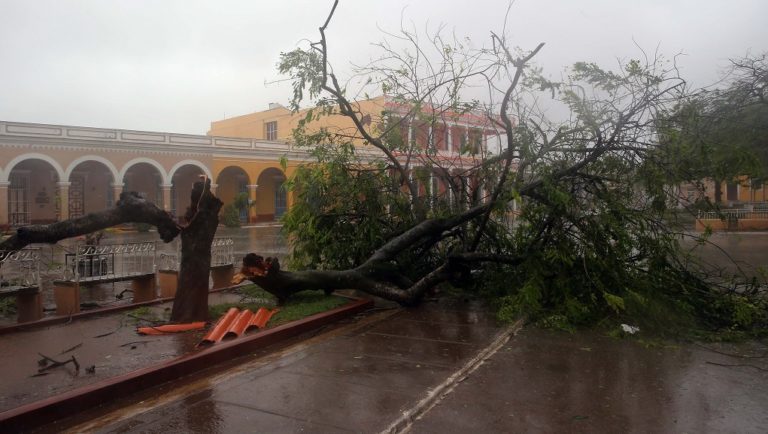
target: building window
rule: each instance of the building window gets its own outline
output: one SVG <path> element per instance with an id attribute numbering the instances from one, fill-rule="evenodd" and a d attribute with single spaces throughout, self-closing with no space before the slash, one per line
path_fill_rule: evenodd
<path id="1" fill-rule="evenodd" d="M 273 121 L 271 122 L 267 122 L 265 125 L 265 139 L 268 140 L 276 141 L 277 139 L 277 121 Z"/>

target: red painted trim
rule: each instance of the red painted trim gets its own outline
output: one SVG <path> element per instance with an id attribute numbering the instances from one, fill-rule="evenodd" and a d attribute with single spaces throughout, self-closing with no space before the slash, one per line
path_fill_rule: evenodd
<path id="1" fill-rule="evenodd" d="M 173 301 L 175 298 L 170 297 L 166 298 L 159 298 L 144 302 L 134 303 L 104 308 L 90 310 L 74 314 L 70 316 L 55 316 L 24 323 L 19 323 L 6 326 L 0 327 L 0 335 L 13 332 L 24 331 L 35 328 L 44 327 L 98 315 L 110 314 L 111 313 L 134 309 L 138 307 L 147 306 Z M 234 289 L 241 285 L 215 289 L 210 290 L 209 293 L 215 293 Z"/>

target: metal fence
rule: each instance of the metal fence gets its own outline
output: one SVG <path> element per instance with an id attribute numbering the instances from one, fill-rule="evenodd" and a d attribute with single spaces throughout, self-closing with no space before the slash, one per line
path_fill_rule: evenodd
<path id="1" fill-rule="evenodd" d="M 744 219 L 768 220 L 768 210 L 731 209 L 727 209 L 729 210 L 714 211 L 707 212 L 699 211 L 698 215 L 698 219 L 703 220 L 746 220 Z"/>
<path id="2" fill-rule="evenodd" d="M 231 238 L 214 238 L 211 245 L 211 266 L 221 266 L 234 264 L 234 240 Z M 160 253 L 159 260 L 158 266 L 160 270 L 173 271 L 178 271 L 180 267 L 180 253 L 177 246 L 177 251 L 171 254 L 167 253 Z"/>
<path id="3" fill-rule="evenodd" d="M 65 254 L 64 280 L 80 282 L 127 278 L 133 276 L 154 273 L 156 268 L 156 242 L 138 242 L 134 243 L 99 245 L 92 245 L 78 244 L 74 253 Z"/>
<path id="4" fill-rule="evenodd" d="M 215 266 L 230 265 L 234 264 L 234 254 L 233 250 L 234 246 L 234 242 L 232 238 L 215 238 L 211 246 L 211 266 Z"/>
<path id="5" fill-rule="evenodd" d="M 40 266 L 41 252 L 41 248 L 25 248 L 25 249 L 14 251 L 0 251 L 0 292 L 8 292 L 22 288 L 41 288 L 41 282 Z"/>

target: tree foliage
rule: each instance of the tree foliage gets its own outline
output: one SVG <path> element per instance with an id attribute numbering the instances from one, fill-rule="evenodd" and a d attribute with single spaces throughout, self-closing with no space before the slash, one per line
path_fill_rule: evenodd
<path id="1" fill-rule="evenodd" d="M 679 246 L 679 237 L 664 222 L 669 196 L 669 172 L 660 168 L 659 124 L 677 105 L 685 89 L 674 65 L 661 59 L 632 60 L 615 72 L 587 62 L 575 64 L 565 80 L 552 81 L 529 64 L 544 44 L 530 51 L 513 50 L 504 34 L 490 33 L 490 48 L 475 49 L 465 40 L 445 38 L 439 30 L 422 41 L 415 30 L 403 29 L 379 43 L 380 58 L 356 70 L 355 79 L 343 84 L 331 66 L 326 35 L 334 11 L 320 29 L 320 40 L 281 56 L 280 71 L 294 79 L 294 109 L 308 97 L 315 104 L 294 134 L 298 145 L 310 147 L 319 163 L 303 167 L 289 183 L 296 193 L 296 203 L 285 218 L 285 229 L 295 241 L 294 268 L 314 268 L 315 288 L 363 283 L 359 288 L 404 303 L 418 302 L 431 287 L 452 287 L 491 297 L 504 319 L 525 315 L 558 327 L 593 324 L 606 319 L 658 326 L 668 331 L 696 326 L 712 329 L 765 325 L 766 307 L 758 284 L 727 292 L 693 268 Z M 472 153 L 463 146 L 459 155 L 442 156 L 428 145 L 420 147 L 402 133 L 410 125 L 428 124 L 433 130 L 467 112 L 486 120 L 500 144 L 499 151 Z M 383 93 L 396 102 L 399 111 L 383 111 L 377 122 L 366 122 L 366 114 L 350 95 L 369 96 Z M 310 128 L 319 117 L 341 114 L 355 124 L 354 133 Z M 547 118 L 543 103 L 564 107 L 569 114 L 558 120 Z M 442 176 L 448 187 L 442 193 L 425 181 Z M 739 314 L 746 298 L 754 308 L 749 316 Z M 468 99 L 478 88 L 487 90 L 482 98 Z"/>
<path id="2" fill-rule="evenodd" d="M 724 87 L 697 91 L 686 97 L 660 122 L 666 147 L 664 159 L 674 168 L 672 172 L 682 181 L 695 181 L 708 178 L 715 180 L 716 203 L 721 201 L 720 183 L 738 181 L 745 176 L 762 184 L 768 176 L 768 69 L 766 54 L 762 55 L 733 60 L 730 69 L 722 81 Z"/>

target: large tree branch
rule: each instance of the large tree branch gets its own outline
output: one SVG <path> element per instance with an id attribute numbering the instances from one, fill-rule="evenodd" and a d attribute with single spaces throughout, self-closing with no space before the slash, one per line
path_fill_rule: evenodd
<path id="1" fill-rule="evenodd" d="M 445 218 L 430 219 L 419 223 L 402 234 L 392 239 L 381 247 L 364 263 L 358 269 L 364 269 L 376 263 L 392 260 L 399 253 L 415 244 L 425 237 L 453 228 L 471 220 L 483 214 L 491 206 L 489 202 L 470 209 L 461 214 Z"/>
<path id="2" fill-rule="evenodd" d="M 179 234 L 180 228 L 173 220 L 168 213 L 142 198 L 136 192 L 123 192 L 115 208 L 100 212 L 88 214 L 78 218 L 45 225 L 35 225 L 18 228 L 15 234 L 0 243 L 0 250 L 18 250 L 30 244 L 37 243 L 44 243 L 53 244 L 61 240 L 78 236 L 126 223 L 146 223 L 157 227 L 158 233 L 164 242 L 170 242 Z"/>
<path id="3" fill-rule="evenodd" d="M 517 60 L 513 60 L 506 46 L 501 39 L 494 34 L 493 36 L 499 41 L 509 60 L 516 68 L 514 77 L 505 93 L 500 112 L 507 138 L 507 145 L 506 152 L 510 155 L 514 152 L 515 148 L 514 127 L 511 119 L 508 113 L 509 103 L 522 75 L 527 62 L 531 60 L 541 49 L 545 43 L 540 43 L 533 51 L 526 56 Z M 497 184 L 493 191 L 489 203 L 494 204 L 503 190 L 511 168 L 512 158 L 505 159 L 504 168 Z M 490 218 L 492 207 L 489 207 L 483 216 L 469 251 L 476 251 Z"/>

